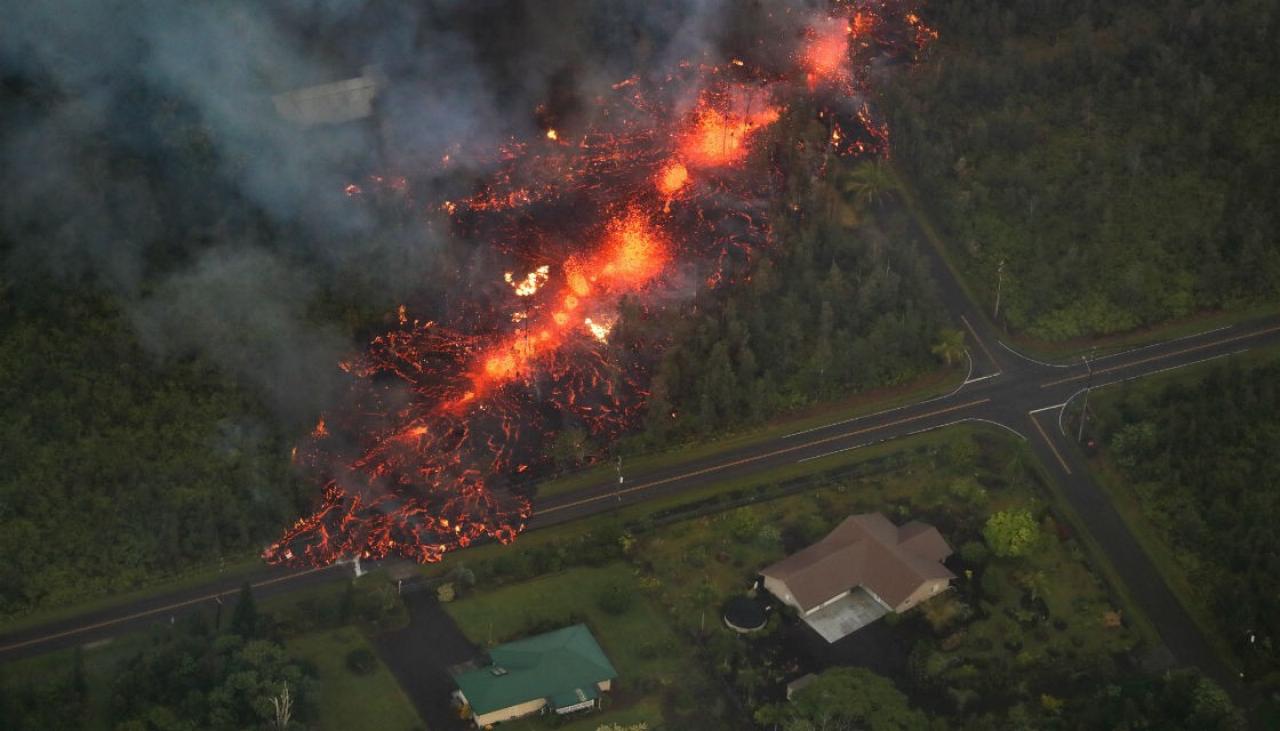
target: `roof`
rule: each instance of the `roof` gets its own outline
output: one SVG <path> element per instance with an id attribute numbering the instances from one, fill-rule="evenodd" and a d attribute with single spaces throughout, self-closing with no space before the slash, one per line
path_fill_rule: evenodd
<path id="1" fill-rule="evenodd" d="M 552 699 L 553 704 L 559 699 L 577 698 L 580 693 L 591 698 L 597 683 L 617 677 L 617 673 L 587 627 L 581 623 L 565 628 L 498 646 L 490 650 L 491 665 L 456 675 L 455 681 L 475 713 L 480 715 L 540 698 Z"/>
<path id="2" fill-rule="evenodd" d="M 934 527 L 915 520 L 898 527 L 879 512 L 848 517 L 820 541 L 764 569 L 761 573 L 784 583 L 802 609 L 807 611 L 848 590 L 861 586 L 869 590 L 890 606 L 895 607 L 910 596 L 924 581 L 955 576 L 939 563 L 952 553 L 951 548 Z"/>
<path id="3" fill-rule="evenodd" d="M 368 117 L 373 113 L 373 102 L 384 83 L 379 71 L 373 67 L 365 67 L 361 76 L 286 92 L 274 95 L 273 100 L 278 114 L 287 120 L 306 126 L 347 122 Z"/>

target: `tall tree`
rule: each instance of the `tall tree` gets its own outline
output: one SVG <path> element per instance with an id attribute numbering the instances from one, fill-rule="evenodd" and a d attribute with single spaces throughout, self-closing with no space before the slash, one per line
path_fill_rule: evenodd
<path id="1" fill-rule="evenodd" d="M 231 632 L 245 638 L 251 638 L 257 636 L 259 617 L 255 600 L 249 583 L 245 582 L 242 586 L 235 606 L 229 627 Z"/>

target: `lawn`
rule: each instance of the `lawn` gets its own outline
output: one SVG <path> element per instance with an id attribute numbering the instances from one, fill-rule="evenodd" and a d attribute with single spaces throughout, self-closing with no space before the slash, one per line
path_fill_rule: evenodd
<path id="1" fill-rule="evenodd" d="M 690 653 L 667 624 L 660 610 L 649 602 L 636 588 L 635 571 L 625 563 L 615 563 L 605 566 L 575 568 L 485 592 L 479 592 L 444 606 L 466 636 L 479 646 L 486 647 L 581 621 L 586 622 L 619 672 L 618 689 L 670 685 L 678 681 L 687 670 Z M 628 598 L 624 612 L 615 613 L 602 609 L 599 601 L 606 593 L 620 591 Z"/>
<path id="2" fill-rule="evenodd" d="M 1106 678 L 1115 671 L 1114 658 L 1130 651 L 1141 641 L 1115 591 L 1091 569 L 1083 547 L 1070 529 L 1059 530 L 1051 496 L 1039 485 L 1023 445 L 1004 434 L 978 427 L 961 427 L 915 438 L 904 462 L 852 476 L 844 470 L 869 455 L 807 464 L 807 488 L 789 495 L 773 490 L 752 493 L 747 505 L 696 512 L 693 517 L 654 524 L 609 520 L 584 521 L 603 531 L 606 521 L 620 537 L 621 559 L 602 566 L 582 566 L 585 545 L 572 540 L 519 542 L 507 551 L 557 552 L 559 565 L 579 566 L 490 589 L 518 574 L 495 572 L 488 562 L 473 563 L 480 583 L 471 595 L 446 607 L 468 637 L 483 646 L 586 620 L 621 673 L 615 698 L 629 715 L 619 718 L 679 728 L 691 719 L 671 691 L 713 667 L 716 684 L 700 700 L 719 703 L 718 718 L 705 727 L 739 721 L 725 701 L 728 681 L 738 699 L 753 707 L 772 697 L 799 671 L 795 661 L 784 658 L 795 634 L 775 618 L 766 632 L 745 639 L 722 627 L 719 611 L 726 600 L 749 590 L 760 568 L 821 537 L 847 514 L 880 510 L 899 523 L 916 518 L 933 523 L 967 560 L 958 564 L 954 591 L 886 624 L 912 651 L 915 675 L 893 679 L 924 704 L 963 715 L 990 711 L 989 695 L 997 704 L 1040 703 L 1039 696 L 1079 692 L 1083 678 Z M 981 530 L 988 514 L 1004 509 L 1027 509 L 1041 522 L 1040 537 L 1032 554 L 1016 560 L 984 557 Z M 598 606 L 598 596 L 619 586 L 638 588 L 627 612 L 614 616 Z M 640 718 L 639 707 L 665 710 L 666 717 Z M 549 719 L 532 719 L 517 728 L 548 728 Z M 613 716 L 584 719 L 586 729 Z"/>
<path id="3" fill-rule="evenodd" d="M 315 694 L 320 730 L 347 731 L 353 729 L 368 729 L 372 731 L 407 731 L 426 728 L 415 709 L 387 668 L 374 655 L 376 664 L 372 672 L 360 676 L 347 669 L 345 659 L 350 652 L 361 648 L 373 653 L 373 648 L 359 631 L 351 626 L 304 635 L 288 640 L 286 644 L 290 653 L 313 664 L 317 671 L 317 686 Z"/>

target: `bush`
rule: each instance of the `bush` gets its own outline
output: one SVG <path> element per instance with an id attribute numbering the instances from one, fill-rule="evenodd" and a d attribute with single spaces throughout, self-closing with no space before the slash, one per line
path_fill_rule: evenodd
<path id="1" fill-rule="evenodd" d="M 358 675 L 367 675 L 373 673 L 377 666 L 377 659 L 373 652 L 366 648 L 357 648 L 348 653 L 345 661 L 347 669 L 353 674 Z"/>
<path id="2" fill-rule="evenodd" d="M 996 556 L 1010 558 L 1023 556 L 1033 548 L 1039 537 L 1039 526 L 1028 510 L 1007 510 L 993 514 L 987 521 L 982 533 L 986 542 Z"/>
<path id="3" fill-rule="evenodd" d="M 455 585 L 451 582 L 446 582 L 439 585 L 436 590 L 437 598 L 440 602 L 445 603 L 452 602 L 456 597 Z"/>
<path id="4" fill-rule="evenodd" d="M 603 611 L 611 615 L 620 615 L 625 613 L 631 608 L 633 601 L 633 590 L 629 585 L 619 583 L 606 588 L 597 596 L 597 606 Z"/>

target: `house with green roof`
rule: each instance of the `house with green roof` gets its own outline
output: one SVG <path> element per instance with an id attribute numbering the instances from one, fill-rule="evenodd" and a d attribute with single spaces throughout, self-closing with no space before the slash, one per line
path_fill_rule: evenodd
<path id="1" fill-rule="evenodd" d="M 490 665 L 457 674 L 454 679 L 458 687 L 454 697 L 469 707 L 477 728 L 548 710 L 564 714 L 597 706 L 601 693 L 609 691 L 617 672 L 585 624 L 576 625 L 494 647 L 489 652 Z"/>

